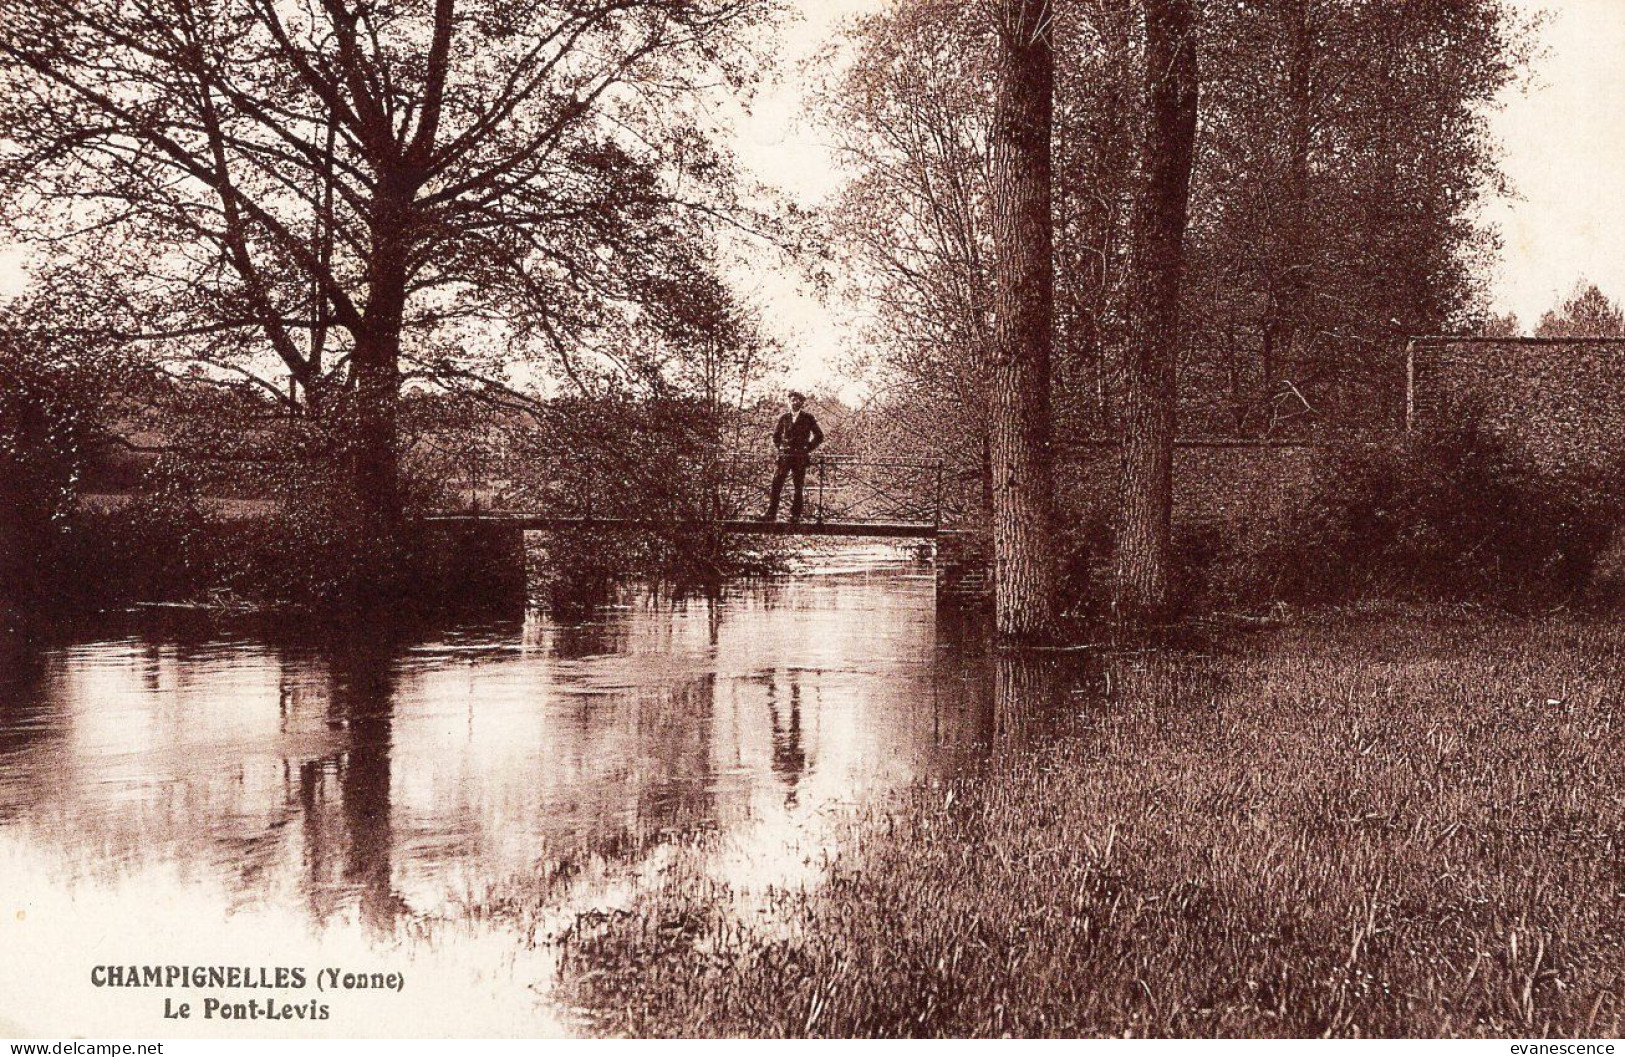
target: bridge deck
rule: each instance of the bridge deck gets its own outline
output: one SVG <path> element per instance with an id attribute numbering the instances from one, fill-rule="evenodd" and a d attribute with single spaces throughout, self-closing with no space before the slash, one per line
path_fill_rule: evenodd
<path id="1" fill-rule="evenodd" d="M 938 535 L 938 527 L 931 523 L 838 521 L 767 522 L 756 520 L 737 519 L 712 522 L 720 531 L 743 534 L 931 539 Z M 620 518 L 554 517 L 512 512 L 492 511 L 476 513 L 451 513 L 432 515 L 427 518 L 430 523 L 468 525 L 506 525 L 522 530 L 553 531 L 564 529 L 618 529 L 647 528 L 671 524 L 663 521 Z"/>

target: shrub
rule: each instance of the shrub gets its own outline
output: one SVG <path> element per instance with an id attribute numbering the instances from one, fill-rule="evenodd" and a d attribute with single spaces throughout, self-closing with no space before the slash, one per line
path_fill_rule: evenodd
<path id="1" fill-rule="evenodd" d="M 1233 592 L 1256 599 L 1314 602 L 1379 597 L 1402 599 L 1547 604 L 1584 594 L 1609 543 L 1622 507 L 1619 473 L 1611 470 L 1580 475 L 1543 472 L 1524 454 L 1464 412 L 1450 428 L 1431 430 L 1387 446 L 1350 448 L 1332 460 L 1310 500 L 1263 530 L 1256 540 L 1236 540 L 1216 562 L 1229 565 L 1213 577 Z"/>
<path id="2" fill-rule="evenodd" d="M 32 617 L 59 587 L 53 552 L 94 449 L 101 441 L 109 393 L 115 385 L 115 365 L 106 346 L 88 336 L 61 341 L 43 330 L 44 311 L 14 304 L 0 312 L 0 612 Z"/>
<path id="3" fill-rule="evenodd" d="M 137 602 L 194 603 L 340 611 L 354 600 L 353 574 L 365 553 L 343 490 L 323 468 L 311 467 L 297 474 L 287 468 L 254 467 L 264 476 L 270 496 L 253 500 L 206 497 L 196 468 L 170 460 L 152 472 L 143 486 L 148 490 L 111 505 L 80 505 L 66 516 L 52 556 L 54 591 L 45 608 L 54 613 L 126 606 Z M 396 560 L 404 583 L 416 581 L 414 563 L 421 551 L 404 541 Z M 304 477 L 303 488 L 293 488 L 292 476 Z"/>

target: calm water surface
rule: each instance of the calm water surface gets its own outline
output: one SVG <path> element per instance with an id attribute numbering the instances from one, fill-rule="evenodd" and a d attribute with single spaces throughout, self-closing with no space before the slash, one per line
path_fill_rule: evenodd
<path id="1" fill-rule="evenodd" d="M 996 737 L 995 688 L 977 634 L 937 618 L 931 570 L 885 548 L 825 556 L 804 574 L 772 585 L 735 588 L 718 601 L 662 601 L 634 594 L 585 625 L 563 626 L 541 616 L 395 645 L 142 630 L 11 658 L 0 698 L 0 882 L 14 907 L 0 905 L 14 942 L 56 951 L 70 996 L 103 958 L 170 961 L 213 953 L 235 929 L 238 961 L 263 963 L 242 941 L 314 959 L 334 948 L 446 982 L 466 968 L 500 1011 L 490 1030 L 537 1031 L 525 1012 L 542 1001 L 518 956 L 506 954 L 507 982 L 480 950 L 508 950 L 514 939 L 478 922 L 491 895 L 561 868 L 606 879 L 562 914 L 614 902 L 676 847 L 707 857 L 718 876 L 738 886 L 801 883 L 815 878 L 835 811 L 975 760 Z M 29 1024 L 28 1009 L 5 1000 L 32 981 L 13 965 L 11 979 L 0 969 L 0 1023 Z M 471 948 L 435 934 L 449 922 Z"/>

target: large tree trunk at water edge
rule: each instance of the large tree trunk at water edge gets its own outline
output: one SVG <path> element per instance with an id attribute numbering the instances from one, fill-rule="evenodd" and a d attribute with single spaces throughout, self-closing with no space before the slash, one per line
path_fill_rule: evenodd
<path id="1" fill-rule="evenodd" d="M 1143 143 L 1142 181 L 1133 224 L 1133 274 L 1128 310 L 1130 316 L 1114 606 L 1120 620 L 1149 624 L 1166 616 L 1172 602 L 1172 455 L 1176 424 L 1176 369 L 1180 338 L 1179 304 L 1196 127 L 1198 74 L 1192 0 L 1145 0 L 1147 128 Z"/>
<path id="2" fill-rule="evenodd" d="M 359 550 L 354 589 L 357 601 L 364 605 L 386 604 L 396 596 L 401 583 L 402 496 L 399 475 L 398 422 L 401 382 L 399 361 L 408 285 L 406 233 L 410 211 L 401 197 L 381 196 L 375 204 L 372 225 L 373 250 L 368 272 L 368 300 L 364 324 L 357 335 L 353 358 L 356 405 L 350 448 L 352 481 L 355 494 Z"/>
<path id="3" fill-rule="evenodd" d="M 371 342 L 357 348 L 355 363 L 356 393 L 354 431 L 350 441 L 350 473 L 354 495 L 358 553 L 355 586 L 356 600 L 365 604 L 391 601 L 398 583 L 402 519 L 402 500 L 399 476 L 398 426 L 397 418 L 400 392 L 398 334 L 373 346 Z"/>
<path id="4" fill-rule="evenodd" d="M 1053 224 L 1051 214 L 1051 146 L 1053 67 L 1049 0 L 995 0 L 999 36 L 998 89 L 992 131 L 992 215 L 996 257 L 990 423 L 996 624 L 1000 636 L 1011 641 L 1044 641 L 1055 636 L 1057 608 L 1056 553 L 1053 518 L 1053 460 L 1050 399 L 1050 363 L 1054 308 Z"/>

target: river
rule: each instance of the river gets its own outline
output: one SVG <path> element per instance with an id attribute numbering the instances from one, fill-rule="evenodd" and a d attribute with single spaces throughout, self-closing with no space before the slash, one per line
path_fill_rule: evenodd
<path id="1" fill-rule="evenodd" d="M 548 935 L 577 914 L 609 912 L 674 855 L 691 855 L 738 889 L 816 882 L 836 814 L 978 759 L 996 739 L 995 690 L 979 633 L 935 612 L 933 572 L 900 549 L 872 545 L 828 551 L 782 582 L 736 585 L 717 600 L 666 600 L 635 590 L 585 623 L 562 625 L 542 615 L 385 644 L 375 635 L 312 638 L 132 617 L 115 631 L 7 657 L 0 719 L 0 1033 L 203 1035 L 245 1030 L 215 1019 L 164 1019 L 165 999 L 189 998 L 184 991 L 96 987 L 91 972 L 104 964 L 327 965 L 403 973 L 401 993 L 315 994 L 314 982 L 288 999 L 326 1002 L 329 1019 L 252 1025 L 258 1034 L 541 1034 L 573 1031 L 569 1013 L 548 1003 Z"/>

